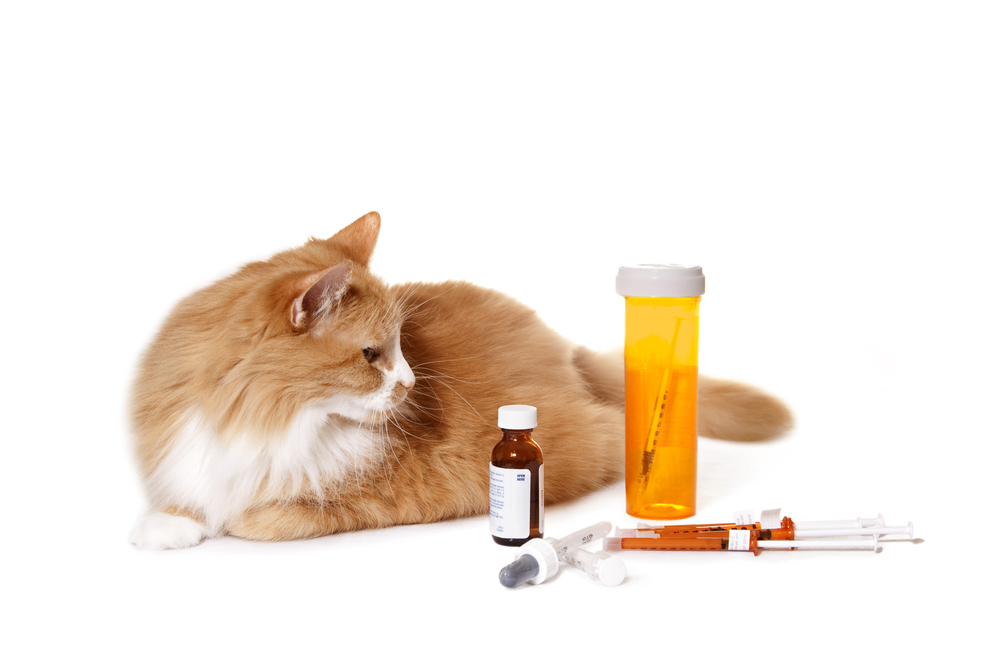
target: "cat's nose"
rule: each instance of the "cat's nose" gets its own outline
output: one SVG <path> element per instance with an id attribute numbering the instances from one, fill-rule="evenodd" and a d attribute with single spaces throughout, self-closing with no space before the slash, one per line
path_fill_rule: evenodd
<path id="1" fill-rule="evenodd" d="M 415 384 L 415 376 L 408 364 L 404 362 L 402 366 L 399 370 L 399 374 L 397 380 L 398 385 L 400 385 L 408 392 Z"/>

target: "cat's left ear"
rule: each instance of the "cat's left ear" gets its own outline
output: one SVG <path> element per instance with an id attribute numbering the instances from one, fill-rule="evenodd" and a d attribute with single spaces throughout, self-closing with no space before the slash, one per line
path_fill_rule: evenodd
<path id="1" fill-rule="evenodd" d="M 332 237 L 327 240 L 341 249 L 353 260 L 366 267 L 375 247 L 380 229 L 380 215 L 373 210 L 338 232 Z"/>
<path id="2" fill-rule="evenodd" d="M 299 292 L 292 304 L 290 316 L 292 325 L 296 328 L 307 328 L 319 320 L 333 313 L 347 289 L 352 270 L 352 263 L 347 261 L 304 278 L 298 283 Z"/>

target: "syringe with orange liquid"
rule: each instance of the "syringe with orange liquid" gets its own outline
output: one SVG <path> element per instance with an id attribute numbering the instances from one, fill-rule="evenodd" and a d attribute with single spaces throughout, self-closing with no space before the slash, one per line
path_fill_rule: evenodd
<path id="1" fill-rule="evenodd" d="M 877 540 L 879 536 L 904 534 L 913 537 L 913 525 L 910 521 L 906 527 L 887 527 L 881 514 L 875 519 L 862 519 L 795 523 L 788 517 L 780 518 L 780 509 L 763 511 L 760 522 L 753 522 L 752 513 L 736 513 L 737 523 L 698 525 L 677 525 L 652 528 L 628 529 L 616 528 L 615 537 L 606 538 L 605 547 L 615 550 L 639 549 L 650 550 L 752 550 L 756 554 L 763 548 L 792 550 L 798 548 L 831 549 L 878 549 Z M 873 535 L 873 541 L 861 540 L 816 540 L 815 538 L 852 537 Z"/>
<path id="2" fill-rule="evenodd" d="M 785 540 L 777 539 L 765 540 L 759 538 L 760 530 L 750 529 L 732 529 L 724 533 L 708 533 L 696 536 L 669 535 L 655 538 L 641 537 L 608 537 L 604 538 L 603 547 L 604 551 L 631 550 L 653 550 L 676 551 L 690 550 L 703 551 L 748 551 L 758 555 L 761 549 L 784 550 L 812 549 L 817 550 L 873 550 L 877 552 L 879 539 L 878 534 L 872 534 L 871 539 L 837 539 Z"/>
<path id="3" fill-rule="evenodd" d="M 735 513 L 736 522 L 723 524 L 658 526 L 650 528 L 626 529 L 616 528 L 615 537 L 646 537 L 672 535 L 696 535 L 706 533 L 724 532 L 733 529 L 751 529 L 760 531 L 759 539 L 795 539 L 842 536 L 908 534 L 912 539 L 912 522 L 908 522 L 907 527 L 886 527 L 884 517 L 880 514 L 874 519 L 859 518 L 847 520 L 794 522 L 790 517 L 780 517 L 780 508 L 762 512 L 760 522 L 752 522 L 752 512 Z"/>

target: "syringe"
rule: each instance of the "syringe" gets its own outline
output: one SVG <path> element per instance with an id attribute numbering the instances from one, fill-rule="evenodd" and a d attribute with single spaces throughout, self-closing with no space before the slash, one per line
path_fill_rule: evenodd
<path id="1" fill-rule="evenodd" d="M 766 540 L 758 539 L 758 531 L 732 529 L 725 534 L 715 533 L 699 536 L 668 535 L 663 537 L 604 537 L 603 550 L 667 550 L 728 551 L 749 551 L 758 556 L 761 549 L 790 550 L 806 549 L 823 550 L 878 550 L 878 534 L 871 534 L 871 540 L 864 539 L 854 540 L 847 539 L 827 540 Z"/>
<path id="2" fill-rule="evenodd" d="M 502 569 L 499 576 L 501 584 L 512 589 L 527 582 L 539 584 L 552 577 L 558 570 L 558 561 L 562 560 L 584 571 L 590 576 L 608 586 L 615 586 L 624 579 L 625 567 L 621 559 L 603 551 L 592 553 L 579 547 L 607 535 L 613 526 L 608 522 L 600 522 L 557 540 L 551 538 L 530 540 L 515 551 L 515 561 Z"/>
<path id="3" fill-rule="evenodd" d="M 874 519 L 857 518 L 850 520 L 795 522 L 789 517 L 780 518 L 780 508 L 761 512 L 761 522 L 752 523 L 752 513 L 737 513 L 737 523 L 698 525 L 678 525 L 649 528 L 627 529 L 616 529 L 616 537 L 646 537 L 674 535 L 690 536 L 711 533 L 724 533 L 732 529 L 759 530 L 758 540 L 777 539 L 798 539 L 819 537 L 902 534 L 913 536 L 913 524 L 909 521 L 906 527 L 886 527 L 884 517 L 880 514 Z"/>
<path id="4" fill-rule="evenodd" d="M 766 529 L 760 528 L 760 524 L 746 525 L 727 524 L 685 527 L 675 526 L 652 529 L 624 529 L 616 528 L 616 537 L 626 538 L 703 537 L 727 537 L 730 530 L 745 530 L 754 531 L 758 540 L 798 540 L 813 538 L 879 535 L 908 535 L 912 540 L 913 534 L 913 525 L 910 521 L 906 526 L 894 527 L 872 527 L 816 529 L 801 529 L 790 518 L 784 517 L 780 528 Z"/>

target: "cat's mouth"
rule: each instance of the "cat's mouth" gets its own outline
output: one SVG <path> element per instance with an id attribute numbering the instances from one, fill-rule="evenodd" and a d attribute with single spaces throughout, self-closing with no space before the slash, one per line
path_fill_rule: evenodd
<path id="1" fill-rule="evenodd" d="M 352 397 L 344 395 L 330 399 L 325 405 L 328 413 L 337 416 L 365 425 L 380 425 L 400 415 L 408 415 L 403 410 L 408 403 L 407 399 L 412 385 L 408 387 L 402 384 L 397 384 L 390 390 L 383 389 L 367 396 L 356 396 Z"/>

